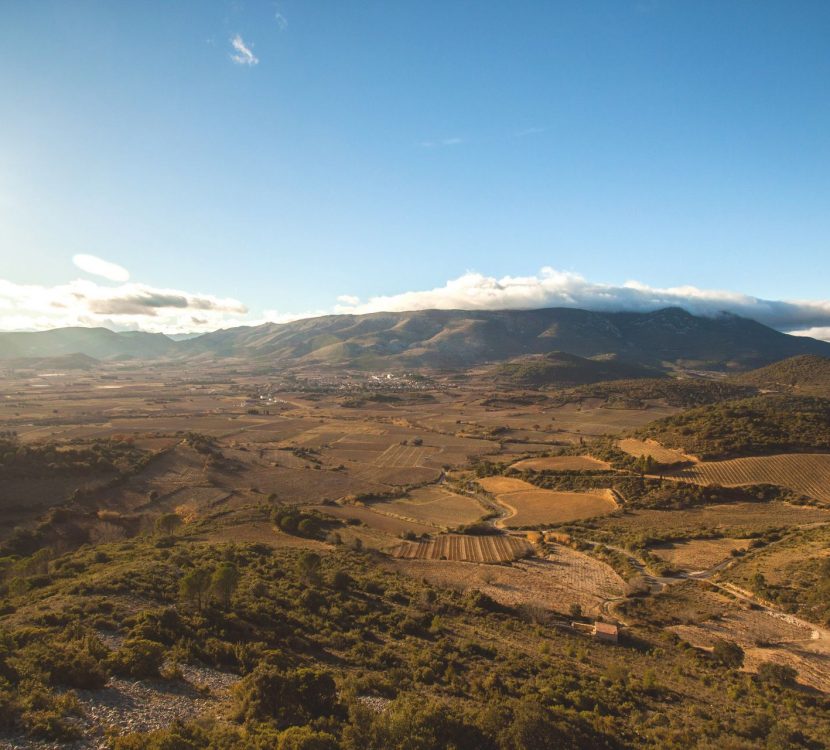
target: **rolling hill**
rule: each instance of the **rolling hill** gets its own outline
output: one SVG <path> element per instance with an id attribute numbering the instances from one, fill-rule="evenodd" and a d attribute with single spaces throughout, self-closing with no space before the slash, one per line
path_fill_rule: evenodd
<path id="1" fill-rule="evenodd" d="M 776 390 L 800 394 L 830 397 L 830 357 L 815 355 L 803 355 L 783 360 L 759 369 L 744 373 L 732 378 L 732 382 L 754 386 L 761 389 Z"/>
<path id="2" fill-rule="evenodd" d="M 108 359 L 130 357 L 141 359 L 149 359 L 172 355 L 176 353 L 176 343 L 163 334 L 134 331 L 124 332 L 115 332 L 105 328 L 66 327 L 36 332 L 0 332 L 0 360 L 27 358 L 49 358 L 72 354 L 81 354 L 98 359 Z"/>
<path id="3" fill-rule="evenodd" d="M 524 387 L 542 387 L 546 386 L 567 387 L 583 385 L 604 381 L 663 377 L 663 373 L 655 369 L 631 363 L 619 361 L 615 358 L 591 359 L 561 352 L 553 352 L 546 355 L 533 355 L 499 365 L 495 368 L 495 375 L 499 381 L 506 385 Z"/>

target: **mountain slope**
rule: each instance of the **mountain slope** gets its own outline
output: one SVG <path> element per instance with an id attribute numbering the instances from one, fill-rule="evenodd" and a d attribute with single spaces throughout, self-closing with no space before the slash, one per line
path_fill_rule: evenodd
<path id="1" fill-rule="evenodd" d="M 650 313 L 604 313 L 562 308 L 525 311 L 470 311 L 444 310 L 328 316 L 279 325 L 273 324 L 217 331 L 179 344 L 190 353 L 208 352 L 214 355 L 264 359 L 275 362 L 364 366 L 404 366 L 463 367 L 558 351 L 585 357 L 613 354 L 625 361 L 660 367 L 668 363 L 698 368 L 741 369 L 756 367 L 799 354 L 830 355 L 830 343 L 784 334 L 750 320 L 731 315 L 712 318 L 698 317 L 674 307 Z"/>
<path id="2" fill-rule="evenodd" d="M 708 318 L 695 316 L 675 307 L 649 313 L 605 313 L 562 308 L 538 310 L 484 311 L 435 310 L 359 315 L 332 315 L 286 323 L 232 328 L 177 342 L 162 334 L 135 332 L 115 332 L 102 328 L 65 328 L 33 333 L 0 333 L 0 359 L 56 356 L 79 353 L 99 359 L 181 357 L 234 357 L 267 365 L 326 365 L 370 368 L 403 367 L 461 368 L 559 351 L 586 358 L 614 355 L 621 361 L 660 368 L 672 365 L 698 369 L 741 370 L 758 367 L 789 357 L 808 354 L 830 357 L 830 343 L 784 334 L 750 320 L 731 315 Z"/>

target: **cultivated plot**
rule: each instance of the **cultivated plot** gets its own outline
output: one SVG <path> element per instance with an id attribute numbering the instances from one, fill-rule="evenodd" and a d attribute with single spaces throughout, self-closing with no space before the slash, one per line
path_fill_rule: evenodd
<path id="1" fill-rule="evenodd" d="M 481 504 L 473 498 L 457 494 L 436 486 L 412 490 L 404 497 L 373 503 L 371 509 L 381 512 L 447 529 L 473 523 L 481 518 L 486 513 Z"/>
<path id="2" fill-rule="evenodd" d="M 618 441 L 618 447 L 623 451 L 633 456 L 638 457 L 646 456 L 651 458 L 660 463 L 669 464 L 681 462 L 692 462 L 697 459 L 678 450 L 670 449 L 653 440 L 642 440 L 631 438 L 627 438 Z"/>
<path id="3" fill-rule="evenodd" d="M 599 490 L 592 492 L 562 492 L 538 488 L 531 484 L 517 479 L 505 477 L 487 477 L 478 480 L 479 485 L 485 490 L 493 495 L 497 502 L 506 508 L 508 514 L 497 524 L 509 528 L 522 528 L 549 525 L 590 518 L 613 512 L 617 505 L 610 490 Z"/>
<path id="4" fill-rule="evenodd" d="M 704 571 L 730 558 L 733 550 L 746 550 L 750 540 L 725 537 L 727 538 L 689 540 L 651 548 L 650 552 L 681 570 L 688 571 Z"/>
<path id="5" fill-rule="evenodd" d="M 402 559 L 443 560 L 488 563 L 506 562 L 530 555 L 534 549 L 527 540 L 515 536 L 499 535 L 478 536 L 455 534 L 445 534 L 432 539 L 415 542 L 404 542 L 391 550 L 392 556 Z"/>
<path id="6" fill-rule="evenodd" d="M 609 463 L 589 456 L 552 456 L 526 459 L 514 463 L 511 468 L 522 471 L 527 470 L 540 472 L 545 471 L 590 471 L 607 470 L 611 468 Z"/>
<path id="7" fill-rule="evenodd" d="M 524 605 L 568 613 L 572 605 L 578 604 L 586 614 L 598 614 L 606 600 L 622 597 L 625 586 L 624 581 L 607 565 L 589 556 L 566 547 L 558 547 L 550 559 L 530 558 L 516 561 L 508 565 L 482 566 L 463 561 L 411 559 L 400 559 L 395 561 L 396 568 L 419 578 L 425 578 L 434 584 L 459 589 L 479 590 L 501 603 L 510 606 Z"/>
<path id="8" fill-rule="evenodd" d="M 729 487 L 759 484 L 773 484 L 822 501 L 830 502 L 830 454 L 783 454 L 770 456 L 740 458 L 721 461 L 702 462 L 676 472 L 666 478 L 678 479 L 702 485 L 715 484 Z"/>

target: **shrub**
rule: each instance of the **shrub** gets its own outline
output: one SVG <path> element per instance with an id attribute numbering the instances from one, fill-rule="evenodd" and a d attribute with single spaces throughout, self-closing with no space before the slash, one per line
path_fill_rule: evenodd
<path id="1" fill-rule="evenodd" d="M 334 736 L 326 732 L 313 731 L 308 725 L 301 727 L 290 727 L 280 734 L 277 744 L 277 750 L 338 750 L 339 744 Z"/>
<path id="2" fill-rule="evenodd" d="M 794 668 L 772 662 L 764 662 L 759 666 L 758 673 L 758 677 L 762 682 L 782 687 L 794 685 L 798 673 Z"/>
<path id="3" fill-rule="evenodd" d="M 311 668 L 302 668 L 290 671 L 284 671 L 268 665 L 261 665 L 238 684 L 236 718 L 246 721 L 250 720 L 269 721 L 281 728 L 306 724 L 316 718 L 333 715 L 337 707 L 337 698 L 334 680 L 329 672 Z"/>
<path id="4" fill-rule="evenodd" d="M 164 660 L 164 648 L 161 644 L 141 638 L 134 638 L 126 641 L 122 647 L 110 657 L 109 662 L 112 671 L 120 675 L 137 678 L 151 678 L 160 676 L 160 669 Z"/>
<path id="5" fill-rule="evenodd" d="M 715 645 L 712 654 L 714 659 L 723 666 L 736 669 L 742 667 L 744 660 L 744 651 L 740 646 L 733 642 L 725 640 L 719 640 Z"/>

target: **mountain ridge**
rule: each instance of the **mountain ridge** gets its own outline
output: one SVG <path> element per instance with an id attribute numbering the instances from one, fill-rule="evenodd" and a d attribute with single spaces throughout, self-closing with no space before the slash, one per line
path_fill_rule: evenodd
<path id="1" fill-rule="evenodd" d="M 569 308 L 547 308 L 535 310 L 507 310 L 485 311 L 433 310 L 321 316 L 281 324 L 271 323 L 222 329 L 178 341 L 166 335 L 141 332 L 114 332 L 105 328 L 72 327 L 47 331 L 0 333 L 0 360 L 27 357 L 46 357 L 78 353 L 104 360 L 131 357 L 142 359 L 215 357 L 236 358 L 283 365 L 342 366 L 371 369 L 391 367 L 465 368 L 558 351 L 586 358 L 612 355 L 626 361 L 659 368 L 674 367 L 736 371 L 757 368 L 789 357 L 808 354 L 830 357 L 830 343 L 782 333 L 747 318 L 725 313 L 714 317 L 696 316 L 680 308 L 666 308 L 652 312 L 599 312 Z"/>

